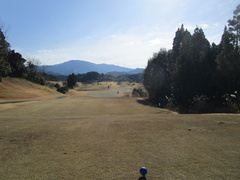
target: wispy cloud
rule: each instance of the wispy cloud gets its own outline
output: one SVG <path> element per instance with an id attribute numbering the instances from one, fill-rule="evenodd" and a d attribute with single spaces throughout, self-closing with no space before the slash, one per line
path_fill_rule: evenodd
<path id="1" fill-rule="evenodd" d="M 44 64 L 55 64 L 69 60 L 74 59 L 85 60 L 96 63 L 103 63 L 114 64 L 133 68 L 140 67 L 146 67 L 148 60 L 154 52 L 158 52 L 160 48 L 172 49 L 172 42 L 175 34 L 174 27 L 172 32 L 164 30 L 162 27 L 154 27 L 148 28 L 134 27 L 110 34 L 100 38 L 98 37 L 89 37 L 81 39 L 76 39 L 74 42 L 67 44 L 63 47 L 56 48 L 50 49 L 43 49 L 26 55 L 32 57 L 37 57 Z M 207 35 L 206 37 L 208 38 L 210 42 L 214 42 L 219 41 L 221 34 L 217 34 L 212 33 L 219 24 L 210 24 L 202 23 L 197 27 L 201 27 Z M 198 26 L 189 23 L 183 26 L 193 33 L 193 30 Z"/>
<path id="2" fill-rule="evenodd" d="M 84 1 L 80 3 L 76 0 L 76 4 L 69 9 L 66 9 L 66 18 L 57 18 L 55 25 L 48 21 L 50 16 L 56 13 L 49 11 L 45 18 L 47 25 L 44 20 L 41 28 L 36 27 L 39 31 L 32 30 L 27 33 L 20 34 L 17 46 L 22 48 L 21 53 L 26 57 L 33 57 L 39 59 L 44 64 L 55 64 L 73 59 L 78 59 L 90 61 L 96 63 L 108 63 L 130 67 L 145 67 L 149 58 L 161 48 L 172 49 L 172 42 L 178 27 L 183 23 L 185 27 L 192 33 L 196 27 L 202 28 L 208 40 L 211 42 L 219 43 L 223 30 L 224 26 L 228 19 L 232 17 L 232 12 L 234 5 L 227 0 L 223 0 L 220 2 L 216 0 L 210 0 L 204 3 L 200 0 L 131 0 L 124 2 L 120 0 L 112 1 L 104 1 L 93 6 L 89 1 Z M 45 31 L 43 27 L 50 27 L 49 31 Z M 89 11 L 93 8 L 99 11 Z M 37 43 L 32 43 L 34 37 L 38 37 L 33 41 Z M 22 32 L 16 30 L 17 33 Z M 65 9 L 65 6 L 61 8 Z"/>
<path id="3" fill-rule="evenodd" d="M 27 55 L 27 56 L 32 57 L 37 57 L 44 64 L 54 64 L 68 60 L 74 59 L 78 59 L 85 60 L 96 63 L 106 63 L 119 65 L 136 68 L 137 67 L 145 67 L 149 58 L 162 47 L 166 48 L 171 49 L 172 33 L 163 33 L 159 32 L 159 28 L 152 28 L 150 32 L 150 30 L 144 30 L 136 28 L 132 28 L 125 32 L 112 34 L 98 40 L 95 44 L 87 43 L 88 39 L 83 40 L 83 39 L 76 41 L 72 44 L 67 45 L 63 48 L 61 47 L 53 49 L 43 49 Z"/>
<path id="4" fill-rule="evenodd" d="M 207 24 L 200 24 L 199 26 L 203 29 L 205 29 L 209 27 L 209 25 Z"/>

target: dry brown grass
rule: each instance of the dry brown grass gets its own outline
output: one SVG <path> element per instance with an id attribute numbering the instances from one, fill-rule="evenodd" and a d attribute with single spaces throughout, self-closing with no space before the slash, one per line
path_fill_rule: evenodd
<path id="1" fill-rule="evenodd" d="M 224 118 L 224 124 L 218 124 L 223 118 L 223 116 L 190 116 L 162 114 L 163 115 L 150 115 L 114 116 L 67 118 L 0 118 L 1 123 L 0 134 L 1 167 L 0 169 L 1 179 L 139 179 L 138 168 L 145 165 L 149 170 L 148 179 L 238 179 L 240 174 L 239 169 L 239 151 L 240 147 L 239 142 L 239 118 L 233 116 Z"/>
<path id="2" fill-rule="evenodd" d="M 49 88 L 45 86 L 38 85 L 30 82 L 24 79 L 16 78 L 3 78 L 3 82 L 0 83 L 0 99 L 17 99 L 32 98 L 44 96 L 48 95 L 57 94 L 56 91 Z"/>
<path id="3" fill-rule="evenodd" d="M 166 110 L 148 106 L 137 103 L 138 98 L 114 97 L 98 97 L 80 96 L 75 92 L 69 96 L 62 98 L 40 99 L 26 103 L 11 109 L 0 110 L 0 179 L 98 179 L 123 179 L 136 180 L 140 177 L 139 170 L 140 166 L 146 166 L 148 171 L 147 180 L 170 179 L 240 179 L 240 115 L 220 115 L 179 115 Z"/>

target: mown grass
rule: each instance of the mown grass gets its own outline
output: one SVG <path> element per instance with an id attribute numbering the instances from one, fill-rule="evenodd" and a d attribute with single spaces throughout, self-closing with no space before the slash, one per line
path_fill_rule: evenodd
<path id="1" fill-rule="evenodd" d="M 162 114 L 161 115 L 140 115 L 118 116 L 90 116 L 74 118 L 48 118 L 44 117 L 26 118 L 0 118 L 1 123 L 0 134 L 1 139 L 0 144 L 1 158 L 0 179 L 138 179 L 140 176 L 138 169 L 142 166 L 146 166 L 149 171 L 146 179 L 236 179 L 240 176 L 239 167 L 240 164 L 239 159 L 240 148 L 239 137 L 239 117 L 235 116 L 228 117 L 207 115 L 201 116 L 194 115 L 190 116 Z M 218 123 L 224 119 L 224 123 L 220 125 Z"/>
<path id="2" fill-rule="evenodd" d="M 99 117 L 97 116 L 126 115 L 137 115 L 140 111 L 142 115 L 143 114 L 152 114 L 160 112 L 158 108 L 153 108 L 149 106 L 144 106 L 136 102 L 138 98 L 116 97 L 103 98 L 91 97 L 81 97 L 67 96 L 63 96 L 63 98 L 57 99 L 59 98 L 53 99 L 41 100 L 39 99 L 31 102 L 19 103 L 22 105 L 15 108 L 9 109 L 1 112 L 1 116 L 10 117 L 33 117 L 31 118 L 38 117 L 75 117 L 90 116 L 94 116 Z M 170 111 L 164 110 L 166 112 Z"/>
<path id="3" fill-rule="evenodd" d="M 111 89 L 115 89 L 121 87 L 127 87 L 136 85 L 137 83 L 121 82 L 117 83 L 119 82 L 96 82 L 92 83 L 85 84 L 81 83 L 78 83 L 76 89 L 80 91 L 98 91 Z"/>
<path id="4" fill-rule="evenodd" d="M 147 180 L 163 179 L 238 179 L 240 175 L 240 116 L 228 114 L 180 115 L 167 110 L 140 104 L 136 101 L 144 99 L 125 97 L 90 97 L 86 94 L 82 95 L 72 90 L 71 95 L 65 95 L 61 98 L 49 98 L 23 103 L 14 108 L 0 110 L 0 179 L 101 179 L 140 179 L 139 168 L 145 165 L 148 169 Z"/>

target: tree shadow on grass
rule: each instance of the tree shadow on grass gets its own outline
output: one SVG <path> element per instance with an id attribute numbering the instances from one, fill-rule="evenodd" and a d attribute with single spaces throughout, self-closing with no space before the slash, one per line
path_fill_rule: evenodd
<path id="1" fill-rule="evenodd" d="M 148 100 L 137 100 L 138 103 L 146 106 L 156 107 L 157 109 L 157 106 L 156 106 Z"/>
<path id="2" fill-rule="evenodd" d="M 16 103 L 29 102 L 31 100 L 24 100 L 22 101 L 12 101 L 4 102 L 0 102 L 0 104 L 11 104 Z"/>
<path id="3" fill-rule="evenodd" d="M 140 99 L 142 100 L 137 100 L 138 103 L 142 105 L 156 108 L 160 108 L 158 112 L 156 113 L 159 114 L 171 114 L 173 111 L 163 108 L 158 105 L 153 103 L 150 101 L 146 99 Z"/>

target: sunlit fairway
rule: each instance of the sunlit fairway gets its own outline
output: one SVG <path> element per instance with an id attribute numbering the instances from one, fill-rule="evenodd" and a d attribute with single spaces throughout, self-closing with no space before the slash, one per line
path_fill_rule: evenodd
<path id="1" fill-rule="evenodd" d="M 82 85 L 65 95 L 55 94 L 36 98 L 17 103 L 6 103 L 10 100 L 0 100 L 0 147 L 0 179 L 103 179 L 123 179 L 136 180 L 140 177 L 139 168 L 143 166 L 148 168 L 147 180 L 168 179 L 238 179 L 240 175 L 240 116 L 228 114 L 188 115 L 182 115 L 163 109 L 148 105 L 140 98 L 126 97 L 134 86 L 127 83 L 119 85 L 112 83 L 109 89 L 105 81 L 102 85 L 93 84 L 86 86 Z"/>

